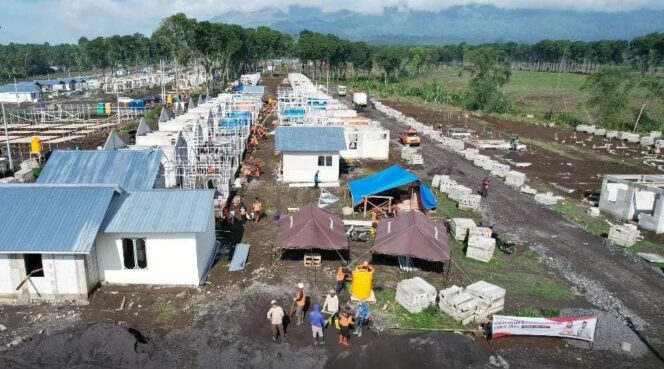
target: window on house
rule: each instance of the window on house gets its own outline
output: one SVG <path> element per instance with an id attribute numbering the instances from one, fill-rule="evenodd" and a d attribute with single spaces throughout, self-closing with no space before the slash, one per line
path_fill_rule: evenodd
<path id="1" fill-rule="evenodd" d="M 327 166 L 331 167 L 332 165 L 332 156 L 318 156 L 318 166 Z"/>
<path id="2" fill-rule="evenodd" d="M 387 138 L 387 134 L 385 133 L 381 135 L 381 139 L 384 140 L 388 139 Z"/>
<path id="3" fill-rule="evenodd" d="M 43 265 L 42 256 L 41 254 L 24 254 L 24 260 L 26 275 L 30 274 L 32 271 L 36 271 L 32 275 L 32 277 L 44 277 Z"/>
<path id="4" fill-rule="evenodd" d="M 147 257 L 146 250 L 145 239 L 136 239 L 122 238 L 123 256 L 123 264 L 126 269 L 143 269 L 147 268 Z"/>

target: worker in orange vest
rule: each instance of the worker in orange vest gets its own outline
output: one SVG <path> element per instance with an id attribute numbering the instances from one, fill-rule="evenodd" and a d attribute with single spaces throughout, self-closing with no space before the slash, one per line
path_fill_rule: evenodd
<path id="1" fill-rule="evenodd" d="M 304 291 L 304 287 L 303 283 L 298 283 L 297 287 L 298 287 L 294 300 L 294 302 L 296 309 L 297 325 L 303 324 L 304 320 L 304 309 L 306 301 L 306 296 Z"/>
<path id="2" fill-rule="evenodd" d="M 347 346 L 349 345 L 348 340 L 350 338 L 351 332 L 350 328 L 353 319 L 351 314 L 346 310 L 341 313 L 339 320 L 340 329 L 339 344 Z"/>
<path id="3" fill-rule="evenodd" d="M 374 267 L 367 261 L 364 261 L 362 264 L 356 267 L 357 270 L 365 270 L 369 272 L 373 272 L 374 271 Z"/>
<path id="4" fill-rule="evenodd" d="M 336 278 L 337 284 L 336 289 L 335 291 L 337 295 L 345 288 L 346 278 L 346 274 L 344 265 L 342 262 L 339 267 L 336 274 Z"/>

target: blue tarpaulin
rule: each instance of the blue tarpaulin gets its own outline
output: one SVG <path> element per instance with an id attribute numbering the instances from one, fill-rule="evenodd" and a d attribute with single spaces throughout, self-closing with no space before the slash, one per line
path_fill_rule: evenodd
<path id="1" fill-rule="evenodd" d="M 429 210 L 437 205 L 437 201 L 431 190 L 411 172 L 398 165 L 393 165 L 383 170 L 370 176 L 351 181 L 347 184 L 352 196 L 354 205 L 359 204 L 365 196 L 370 196 L 376 194 L 414 182 L 418 182 L 420 190 L 420 200 L 425 209 Z"/>

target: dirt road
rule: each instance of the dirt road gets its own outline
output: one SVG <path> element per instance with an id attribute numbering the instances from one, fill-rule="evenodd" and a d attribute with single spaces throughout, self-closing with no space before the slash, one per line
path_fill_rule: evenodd
<path id="1" fill-rule="evenodd" d="M 664 314 L 661 304 L 664 299 L 664 281 L 662 273 L 640 261 L 632 255 L 612 249 L 605 239 L 592 235 L 564 218 L 559 214 L 535 202 L 531 198 L 508 187 L 500 181 L 494 181 L 488 199 L 483 200 L 483 210 L 497 228 L 517 237 L 520 242 L 538 250 L 552 267 L 556 268 L 596 306 L 632 321 L 647 340 L 659 353 L 664 353 Z M 477 189 L 481 180 L 489 173 L 454 153 L 444 150 L 425 138 L 422 151 L 426 167 L 419 172 L 429 178 L 436 174 L 449 174 L 461 184 Z M 395 120 L 369 107 L 362 115 L 382 122 L 395 138 L 403 127 Z"/>

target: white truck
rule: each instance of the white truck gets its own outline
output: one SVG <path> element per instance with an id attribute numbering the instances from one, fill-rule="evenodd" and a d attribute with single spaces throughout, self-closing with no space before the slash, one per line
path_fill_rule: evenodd
<path id="1" fill-rule="evenodd" d="M 337 92 L 338 96 L 342 97 L 347 95 L 347 90 L 346 86 L 340 85 L 338 86 L 337 87 Z"/>
<path id="2" fill-rule="evenodd" d="M 358 91 L 354 92 L 353 91 L 352 99 L 353 103 L 356 108 L 363 108 L 367 106 L 367 95 L 365 92 Z"/>

